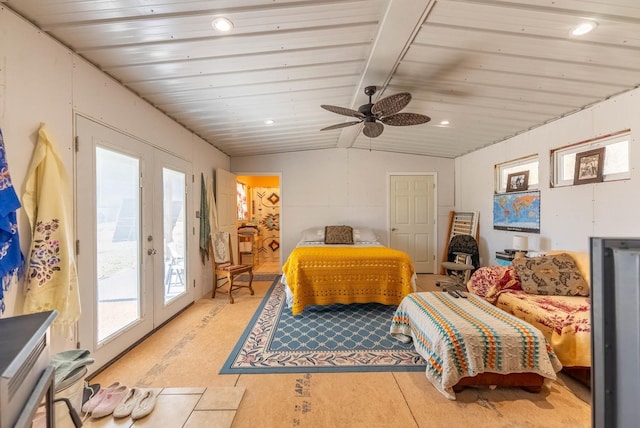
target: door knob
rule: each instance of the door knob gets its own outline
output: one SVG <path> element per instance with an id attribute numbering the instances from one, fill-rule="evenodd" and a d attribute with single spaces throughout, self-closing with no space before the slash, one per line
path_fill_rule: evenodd
<path id="1" fill-rule="evenodd" d="M 157 250 L 153 248 L 149 249 L 148 249 L 147 253 L 149 254 L 147 255 L 155 255 L 157 252 Z"/>
<path id="2" fill-rule="evenodd" d="M 396 228 L 392 228 L 391 230 L 392 232 L 398 230 Z"/>

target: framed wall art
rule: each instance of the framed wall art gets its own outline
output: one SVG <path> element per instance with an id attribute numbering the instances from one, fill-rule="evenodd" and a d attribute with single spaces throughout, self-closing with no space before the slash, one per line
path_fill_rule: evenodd
<path id="1" fill-rule="evenodd" d="M 512 173 L 508 175 L 507 179 L 507 183 L 506 192 L 512 192 L 523 191 L 528 189 L 528 185 L 529 171 L 522 171 L 520 172 Z"/>
<path id="2" fill-rule="evenodd" d="M 603 181 L 603 175 L 604 157 L 605 147 L 599 148 L 579 153 L 576 154 L 574 177 L 574 185 L 601 182 Z"/>

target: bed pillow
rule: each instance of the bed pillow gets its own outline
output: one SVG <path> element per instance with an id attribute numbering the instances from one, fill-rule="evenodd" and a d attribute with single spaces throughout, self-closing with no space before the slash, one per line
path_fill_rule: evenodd
<path id="1" fill-rule="evenodd" d="M 341 226 L 326 226 L 325 231 L 325 237 L 324 244 L 353 244 L 353 231 L 352 227 L 343 225 Z"/>
<path id="2" fill-rule="evenodd" d="M 574 260 L 569 254 L 562 253 L 554 255 L 529 258 L 525 257 L 514 259 L 512 263 L 518 275 L 523 290 L 529 294 L 546 295 L 589 296 L 589 287 L 579 270 Z"/>
<path id="3" fill-rule="evenodd" d="M 309 228 L 302 231 L 301 237 L 301 241 L 306 242 L 324 242 L 325 236 L 325 230 L 322 226 L 318 228 Z"/>
<path id="4" fill-rule="evenodd" d="M 374 231 L 369 228 L 362 227 L 358 228 L 353 228 L 353 241 L 357 243 L 360 242 L 377 242 L 378 238 Z"/>

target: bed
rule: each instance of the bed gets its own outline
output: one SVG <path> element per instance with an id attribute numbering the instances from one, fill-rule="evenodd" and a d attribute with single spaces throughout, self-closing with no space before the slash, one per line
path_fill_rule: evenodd
<path id="1" fill-rule="evenodd" d="M 371 230 L 364 228 L 346 228 L 346 237 L 350 232 L 353 239 L 327 239 L 325 230 L 330 234 L 330 227 L 308 229 L 302 233 L 301 240 L 291 253 L 283 267 L 283 275 L 281 281 L 286 286 L 287 304 L 295 315 L 301 313 L 307 305 L 320 305 L 362 303 L 379 303 L 387 305 L 398 305 L 406 295 L 415 291 L 415 272 L 410 257 L 404 252 L 386 247 L 379 243 Z"/>
<path id="2" fill-rule="evenodd" d="M 404 299 L 396 310 L 391 322 L 390 333 L 398 339 L 406 343 L 413 342 L 416 350 L 426 361 L 426 378 L 446 397 L 455 401 L 455 393 L 461 385 L 486 385 L 521 386 L 533 392 L 539 391 L 545 378 L 554 379 L 562 366 L 543 334 L 533 326 L 495 307 L 478 296 L 465 292 L 466 298 L 455 297 L 445 292 L 412 293 Z"/>

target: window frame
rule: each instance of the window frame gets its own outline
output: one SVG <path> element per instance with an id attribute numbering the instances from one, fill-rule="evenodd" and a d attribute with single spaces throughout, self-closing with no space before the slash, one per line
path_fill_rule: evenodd
<path id="1" fill-rule="evenodd" d="M 550 186 L 554 188 L 571 186 L 579 184 L 574 184 L 574 174 L 570 174 L 571 178 L 565 179 L 561 179 L 564 173 L 564 157 L 568 155 L 575 157 L 576 154 L 590 150 L 605 147 L 605 163 L 606 161 L 606 147 L 626 141 L 627 143 L 627 171 L 618 173 L 609 174 L 603 173 L 602 182 L 630 179 L 630 166 L 629 145 L 631 141 L 631 136 L 630 129 L 613 133 L 604 135 L 587 140 L 554 149 L 550 151 L 550 159 L 551 169 Z"/>
<path id="2" fill-rule="evenodd" d="M 538 190 L 540 182 L 539 175 L 540 158 L 538 153 L 529 155 L 494 165 L 494 193 L 498 194 L 507 192 L 507 180 L 510 173 L 527 171 L 529 180 L 534 176 L 538 178 L 538 182 L 531 184 L 529 181 L 527 190 Z M 536 166 L 531 168 L 526 168 L 518 170 L 517 167 L 527 165 L 535 162 Z M 538 169 L 534 175 L 531 170 L 536 167 Z"/>

